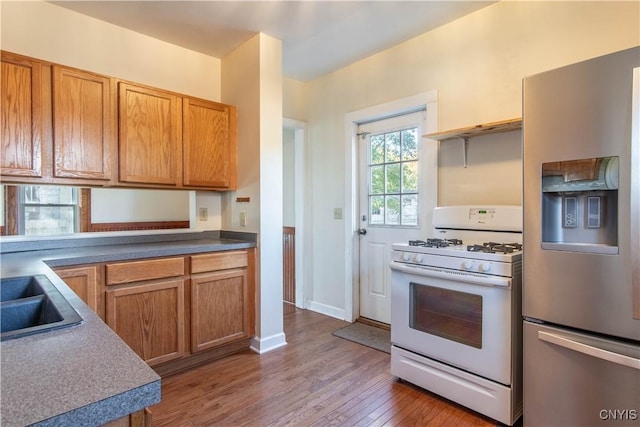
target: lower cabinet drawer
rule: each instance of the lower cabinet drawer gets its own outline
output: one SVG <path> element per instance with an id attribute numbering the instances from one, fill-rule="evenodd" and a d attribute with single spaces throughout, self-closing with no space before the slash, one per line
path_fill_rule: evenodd
<path id="1" fill-rule="evenodd" d="M 183 257 L 146 260 L 108 264 L 106 266 L 106 285 L 126 284 L 132 282 L 182 276 L 185 274 L 185 262 Z"/>
<path id="2" fill-rule="evenodd" d="M 195 255 L 191 257 L 191 273 L 194 274 L 205 272 L 247 267 L 249 262 L 248 259 L 248 253 L 245 251 L 227 251 L 223 252 Z"/>

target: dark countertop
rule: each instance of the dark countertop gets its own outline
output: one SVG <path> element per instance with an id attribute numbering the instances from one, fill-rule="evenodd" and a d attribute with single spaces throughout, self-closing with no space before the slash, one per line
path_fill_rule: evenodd
<path id="1" fill-rule="evenodd" d="M 4 427 L 31 425 L 51 425 L 96 426 L 121 417 L 160 402 L 160 377 L 128 347 L 49 267 L 177 255 L 255 247 L 255 234 L 215 232 L 195 233 L 105 235 L 87 238 L 54 239 L 40 242 L 32 239 L 2 239 L 1 277 L 13 277 L 37 274 L 45 274 L 84 319 L 82 325 L 6 341 L 0 343 L 0 401 L 1 413 L 0 424 Z"/>

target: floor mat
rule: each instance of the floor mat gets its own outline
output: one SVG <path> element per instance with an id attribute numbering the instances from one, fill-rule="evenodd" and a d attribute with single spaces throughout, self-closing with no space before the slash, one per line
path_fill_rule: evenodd
<path id="1" fill-rule="evenodd" d="M 333 332 L 333 335 L 345 339 L 388 353 L 390 353 L 391 344 L 390 343 L 390 331 L 385 329 L 379 328 L 362 323 L 357 322 Z"/>

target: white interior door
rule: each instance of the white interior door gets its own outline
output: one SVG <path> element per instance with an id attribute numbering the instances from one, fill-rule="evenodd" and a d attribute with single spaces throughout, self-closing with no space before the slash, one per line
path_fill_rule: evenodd
<path id="1" fill-rule="evenodd" d="M 360 265 L 359 316 L 384 323 L 390 323 L 390 257 L 392 244 L 426 237 L 430 224 L 426 224 L 431 216 L 424 213 L 433 205 L 424 194 L 424 189 L 432 187 L 422 178 L 425 166 L 432 167 L 433 152 L 424 148 L 422 133 L 425 126 L 426 111 L 421 111 L 360 125 L 358 131 L 360 136 L 359 159 L 359 188 Z M 431 162 L 423 162 L 423 158 L 432 157 Z"/>

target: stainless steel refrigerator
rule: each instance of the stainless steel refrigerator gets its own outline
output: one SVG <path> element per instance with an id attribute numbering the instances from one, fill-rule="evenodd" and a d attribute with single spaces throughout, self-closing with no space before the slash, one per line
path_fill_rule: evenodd
<path id="1" fill-rule="evenodd" d="M 524 374 L 524 426 L 640 426 L 640 80 L 640 46 L 525 78 L 523 85 L 523 173 L 524 251 L 523 258 Z"/>

